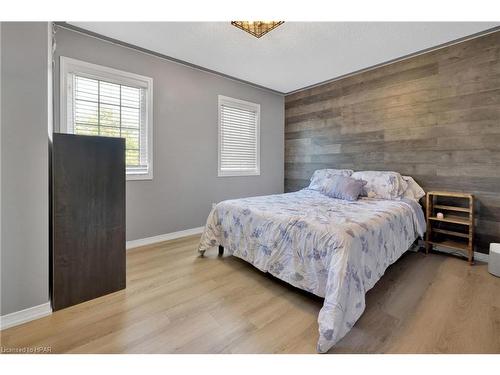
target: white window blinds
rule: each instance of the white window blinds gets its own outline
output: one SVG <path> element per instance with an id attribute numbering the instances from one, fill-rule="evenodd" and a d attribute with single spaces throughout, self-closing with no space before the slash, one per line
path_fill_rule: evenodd
<path id="1" fill-rule="evenodd" d="M 64 57 L 61 61 L 63 84 L 61 98 L 61 131 L 75 134 L 116 137 L 125 138 L 125 156 L 127 179 L 152 179 L 152 120 L 151 112 L 152 82 L 150 78 L 95 65 Z"/>
<path id="2" fill-rule="evenodd" d="M 235 176 L 256 175 L 260 174 L 259 142 L 259 138 L 260 105 L 226 97 L 219 96 L 219 176 Z"/>
<path id="3" fill-rule="evenodd" d="M 73 126 L 75 134 L 108 136 L 113 137 L 122 137 L 126 139 L 126 165 L 128 170 L 132 169 L 136 171 L 147 168 L 147 153 L 145 127 L 141 125 L 141 113 L 144 106 L 142 89 L 87 78 L 74 75 L 74 81 Z"/>

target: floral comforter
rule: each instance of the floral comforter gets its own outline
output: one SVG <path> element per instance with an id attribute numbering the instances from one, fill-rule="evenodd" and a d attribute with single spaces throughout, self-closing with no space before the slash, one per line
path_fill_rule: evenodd
<path id="1" fill-rule="evenodd" d="M 293 193 L 229 200 L 218 203 L 209 215 L 199 248 L 200 253 L 216 245 L 222 245 L 228 253 L 243 259 L 262 271 L 267 272 L 292 285 L 325 298 L 324 304 L 318 316 L 319 329 L 318 352 L 326 352 L 347 333 L 362 314 L 365 307 L 365 294 L 380 279 L 387 267 L 397 260 L 425 230 L 422 211 L 418 205 L 403 201 L 364 198 L 353 202 L 330 198 L 316 191 L 306 189 Z"/>

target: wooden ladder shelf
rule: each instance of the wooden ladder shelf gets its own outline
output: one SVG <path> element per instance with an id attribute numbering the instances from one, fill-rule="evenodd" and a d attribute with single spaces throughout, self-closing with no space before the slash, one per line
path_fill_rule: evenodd
<path id="1" fill-rule="evenodd" d="M 427 222 L 426 245 L 426 254 L 436 246 L 441 246 L 445 248 L 456 250 L 462 253 L 464 252 L 470 265 L 474 259 L 474 198 L 472 194 L 452 192 L 435 191 L 427 192 L 426 201 L 426 216 Z M 438 211 L 444 214 L 442 218 L 437 216 Z M 442 199 L 446 200 L 446 204 L 441 203 Z M 441 229 L 442 224 L 447 226 Z"/>

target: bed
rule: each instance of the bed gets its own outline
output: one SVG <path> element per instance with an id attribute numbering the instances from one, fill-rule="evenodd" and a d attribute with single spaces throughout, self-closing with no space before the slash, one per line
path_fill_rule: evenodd
<path id="1" fill-rule="evenodd" d="M 363 198 L 353 201 L 330 198 L 315 190 L 304 189 L 297 192 L 224 201 L 216 205 L 209 215 L 198 251 L 203 255 L 207 249 L 220 245 L 225 251 L 250 263 L 261 271 L 266 272 L 294 286 L 324 298 L 324 304 L 318 316 L 319 327 L 318 352 L 326 352 L 347 333 L 365 310 L 365 294 L 381 278 L 388 266 L 395 262 L 425 230 L 422 210 L 416 201 Z"/>

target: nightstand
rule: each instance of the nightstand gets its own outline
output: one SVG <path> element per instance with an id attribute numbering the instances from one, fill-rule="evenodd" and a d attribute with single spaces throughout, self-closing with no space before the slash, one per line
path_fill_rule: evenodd
<path id="1" fill-rule="evenodd" d="M 438 246 L 456 251 L 468 258 L 469 265 L 473 263 L 474 245 L 474 199 L 473 195 L 464 193 L 437 191 L 432 191 L 427 193 L 426 200 L 426 218 L 427 222 L 426 245 L 426 253 Z M 444 214 L 441 218 L 439 214 Z"/>

